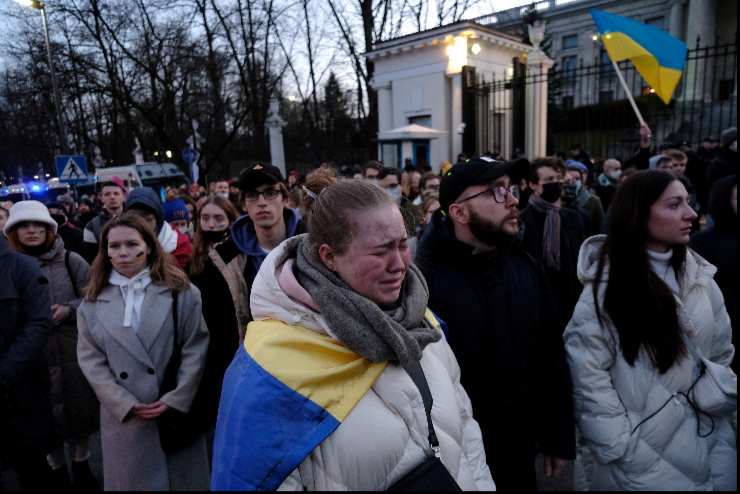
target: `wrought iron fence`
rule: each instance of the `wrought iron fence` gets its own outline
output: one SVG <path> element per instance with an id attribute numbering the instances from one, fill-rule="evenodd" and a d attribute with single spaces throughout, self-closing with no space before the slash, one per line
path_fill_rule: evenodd
<path id="1" fill-rule="evenodd" d="M 557 65 L 545 76 L 524 75 L 477 85 L 475 89 L 476 101 L 476 152 L 497 151 L 507 158 L 520 154 L 524 147 L 524 96 L 531 85 L 548 82 L 547 154 L 568 150 L 571 145 L 577 143 L 596 157 L 628 158 L 639 143 L 639 124 L 611 63 L 577 67 Z M 737 125 L 737 46 L 732 44 L 701 48 L 689 50 L 681 80 L 669 105 L 664 104 L 647 84 L 628 60 L 618 65 L 643 116 L 650 127 L 656 144 L 666 141 L 676 143 L 685 140 L 697 146 L 706 135 L 718 138 L 723 129 Z"/>

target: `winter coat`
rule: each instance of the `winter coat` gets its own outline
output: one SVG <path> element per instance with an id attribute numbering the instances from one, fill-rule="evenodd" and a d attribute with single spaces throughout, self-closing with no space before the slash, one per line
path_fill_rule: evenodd
<path id="1" fill-rule="evenodd" d="M 90 265 L 77 253 L 69 253 L 69 270 L 67 269 L 65 244 L 58 236 L 50 251 L 35 259 L 44 276 L 50 281 L 47 286 L 51 299 L 51 305 L 65 305 L 70 307 L 70 316 L 60 324 L 54 325 L 49 335 L 44 351 L 52 381 L 51 394 L 57 440 L 62 441 L 78 437 L 85 437 L 99 430 L 99 402 L 93 390 L 79 367 L 77 356 L 77 343 L 78 337 L 76 312 L 82 300 L 82 291 L 89 283 Z"/>
<path id="2" fill-rule="evenodd" d="M 604 221 L 604 210 L 602 206 L 601 201 L 597 196 L 591 194 L 584 186 L 580 188 L 577 198 L 577 202 L 585 211 L 588 217 L 588 221 L 584 222 L 585 234 L 587 238 L 600 232 Z"/>
<path id="3" fill-rule="evenodd" d="M 209 252 L 209 257 L 202 273 L 191 277 L 191 281 L 201 292 L 203 307 L 203 316 L 209 331 L 210 337 L 206 367 L 202 379 L 207 385 L 203 387 L 209 392 L 213 425 L 216 421 L 224 375 L 244 337 L 249 317 L 249 294 L 242 272 L 239 268 L 231 269 L 225 264 L 217 251 L 214 249 Z M 247 257 L 243 255 L 237 256 L 230 262 L 238 264 Z M 240 317 L 243 325 L 240 325 Z"/>
<path id="4" fill-rule="evenodd" d="M 717 181 L 711 195 L 709 206 L 714 225 L 691 235 L 690 247 L 718 269 L 714 278 L 724 297 L 724 302 L 732 324 L 733 332 L 733 346 L 738 341 L 735 335 L 738 326 L 737 311 L 738 295 L 737 246 L 737 216 L 730 203 L 732 187 L 737 184 L 737 176 L 733 175 Z M 737 374 L 737 358 L 732 365 Z"/>
<path id="5" fill-rule="evenodd" d="M 561 220 L 560 233 L 560 249 L 561 270 L 555 270 L 546 266 L 545 271 L 558 309 L 561 332 L 571 317 L 583 287 L 577 278 L 577 268 L 578 252 L 585 239 L 585 235 L 583 223 L 579 214 L 563 207 L 560 211 Z M 520 217 L 524 225 L 524 233 L 521 245 L 524 250 L 538 260 L 543 260 L 541 232 L 544 226 L 546 215 L 536 211 L 529 205 L 521 213 Z"/>
<path id="6" fill-rule="evenodd" d="M 64 248 L 68 251 L 77 253 L 84 258 L 87 251 L 85 246 L 83 229 L 75 227 L 70 223 L 66 223 L 58 227 L 57 236 L 61 237 L 64 242 Z"/>
<path id="7" fill-rule="evenodd" d="M 449 343 L 461 367 L 461 383 L 468 393 L 480 424 L 489 465 L 495 481 L 503 486 L 522 485 L 523 479 L 518 479 L 506 468 L 512 458 L 527 458 L 516 462 L 529 464 L 533 483 L 535 446 L 536 440 L 545 454 L 565 459 L 575 458 L 575 436 L 570 377 L 564 351 L 556 306 L 542 265 L 520 247 L 521 237 L 492 253 L 472 254 L 473 247 L 456 239 L 448 220 L 436 210 L 417 250 L 416 263 L 424 275 L 430 290 L 429 306 L 449 328 Z"/>
<path id="8" fill-rule="evenodd" d="M 47 287 L 48 281 L 31 257 L 12 251 L 4 236 L 0 235 L 0 461 L 11 463 L 32 456 L 38 457 L 52 452 L 55 446 L 54 427 L 50 397 L 51 381 L 43 353 L 43 349 L 52 326 L 51 303 Z"/>
<path id="9" fill-rule="evenodd" d="M 592 188 L 600 199 L 602 207 L 605 211 L 608 210 L 611 203 L 616 192 L 617 181 L 608 176 L 604 172 L 598 177 L 598 182 L 594 184 Z"/>
<path id="10" fill-rule="evenodd" d="M 573 317 L 566 330 L 564 338 L 573 381 L 575 414 L 578 426 L 595 460 L 592 490 L 737 490 L 737 446 L 733 428 L 736 418 L 714 418 L 714 431 L 704 439 L 697 435 L 697 416 L 682 397 L 669 401 L 676 391 L 686 392 L 692 384 L 694 362 L 688 350 L 665 374 L 660 375 L 643 349 L 631 366 L 622 355 L 616 329 L 608 321 L 604 327 L 598 321 L 593 300 L 593 284 L 605 236 L 595 236 L 585 242 L 579 256 L 579 276 L 585 287 Z M 718 287 L 712 279 L 717 269 L 689 249 L 680 297 L 676 296 L 680 327 L 703 356 L 721 365 L 729 366 L 734 352 L 729 321 Z M 600 304 L 608 277 L 608 265 L 600 283 Z M 711 428 L 709 421 L 702 414 L 701 427 L 704 435 Z M 669 404 L 647 421 L 636 427 L 643 420 L 658 410 L 667 400 Z"/>
<path id="11" fill-rule="evenodd" d="M 111 214 L 105 209 L 104 209 L 84 226 L 83 237 L 85 245 L 85 250 L 86 254 L 82 256 L 87 260 L 89 264 L 92 264 L 99 251 L 99 246 L 100 236 L 105 225 L 105 224 L 115 216 Z"/>
<path id="12" fill-rule="evenodd" d="M 388 363 L 386 368 L 335 431 L 310 453 L 300 465 L 282 484 L 281 489 L 304 490 L 384 490 L 432 455 L 428 442 L 428 426 L 420 392 L 404 369 L 398 363 Z M 495 488 L 487 465 L 479 426 L 474 419 L 470 401 L 460 382 L 460 369 L 446 341 L 442 338 L 439 342 L 428 345 L 423 353 L 421 364 L 433 397 L 432 418 L 441 449 L 442 461 L 463 490 L 491 490 Z M 299 319 L 300 326 L 328 336 L 322 316 L 291 299 L 281 288 L 275 275 L 276 268 L 284 263 L 300 239 L 285 241 L 267 257 L 254 284 L 251 299 L 252 312 L 256 322 L 249 324 L 284 324 L 294 326 Z"/>
<path id="13" fill-rule="evenodd" d="M 722 178 L 729 176 L 738 174 L 737 157 L 737 152 L 724 147 L 718 152 L 717 156 L 710 164 L 707 170 L 707 187 L 709 191 L 711 191 L 715 183 Z"/>
<path id="14" fill-rule="evenodd" d="M 151 283 L 146 286 L 138 333 L 131 327 L 123 327 L 125 304 L 119 286 L 109 284 L 94 302 L 84 301 L 78 311 L 78 355 L 80 366 L 101 402 L 100 417 L 105 490 L 206 490 L 210 482 L 206 443 L 203 436 L 181 450 L 166 455 L 161 449 L 156 421 L 127 417 L 136 403 L 150 404 L 157 401 L 165 370 L 173 350 L 174 328 L 172 291 L 168 288 Z M 192 286 L 178 295 L 179 342 L 183 342 L 182 357 L 176 389 L 162 396 L 161 401 L 181 412 L 188 412 L 197 390 L 205 364 L 209 338 L 201 313 L 202 309 L 199 289 Z"/>

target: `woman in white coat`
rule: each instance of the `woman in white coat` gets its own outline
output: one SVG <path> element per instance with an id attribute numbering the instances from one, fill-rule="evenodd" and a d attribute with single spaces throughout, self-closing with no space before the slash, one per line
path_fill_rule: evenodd
<path id="1" fill-rule="evenodd" d="M 595 461 L 590 490 L 737 490 L 736 411 L 712 416 L 696 408 L 691 388 L 696 379 L 693 351 L 729 371 L 734 352 L 730 323 L 720 291 L 712 278 L 717 269 L 686 247 L 696 214 L 689 205 L 685 186 L 672 172 L 653 170 L 636 173 L 620 185 L 613 202 L 609 235 L 592 237 L 581 247 L 578 270 L 585 288 L 564 336 L 574 387 L 574 409 L 578 426 Z"/>
<path id="2" fill-rule="evenodd" d="M 421 392 L 404 367 L 419 363 L 432 394 L 431 417 L 444 466 L 463 490 L 493 490 L 495 486 L 486 462 L 479 425 L 473 418 L 470 401 L 460 383 L 459 368 L 436 319 L 426 307 L 428 292 L 423 276 L 411 263 L 407 236 L 400 210 L 391 196 L 378 186 L 362 181 L 336 181 L 332 170 L 322 167 L 306 178 L 309 234 L 286 240 L 267 257 L 253 285 L 251 304 L 254 321 L 248 325 L 246 337 L 224 378 L 214 448 L 212 490 L 386 490 L 436 453 L 430 446 L 427 417 Z"/>
<path id="3" fill-rule="evenodd" d="M 189 411 L 200 382 L 208 349 L 209 335 L 201 314 L 201 295 L 161 246 L 144 220 L 138 216 L 126 213 L 109 221 L 102 232 L 100 250 L 92 266 L 90 285 L 78 312 L 78 355 L 80 366 L 101 402 L 100 415 L 105 490 L 206 490 L 209 484 L 209 471 L 205 438 L 202 434 L 190 444 L 166 455 L 161 446 L 156 418 L 172 409 L 181 412 Z M 160 388 L 173 350 L 176 330 L 182 347 L 176 387 L 160 397 Z M 177 292 L 177 329 L 173 315 L 174 292 Z"/>

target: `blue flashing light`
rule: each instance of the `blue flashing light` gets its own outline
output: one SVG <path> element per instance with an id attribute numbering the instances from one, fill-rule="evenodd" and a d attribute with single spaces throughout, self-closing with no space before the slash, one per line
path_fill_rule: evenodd
<path id="1" fill-rule="evenodd" d="M 24 190 L 25 192 L 25 188 L 24 188 L 19 189 L 23 192 Z"/>
<path id="2" fill-rule="evenodd" d="M 49 187 L 46 187 L 46 190 L 49 190 Z"/>
<path id="3" fill-rule="evenodd" d="M 32 190 L 36 191 L 41 189 L 40 188 L 39 186 L 38 186 L 32 186 Z"/>
<path id="4" fill-rule="evenodd" d="M 8 195 L 9 193 L 9 191 L 8 190 L 4 190 L 2 191 L 3 195 Z"/>
<path id="5" fill-rule="evenodd" d="M 96 175 L 94 175 L 94 180 L 97 180 L 98 178 L 98 176 Z"/>

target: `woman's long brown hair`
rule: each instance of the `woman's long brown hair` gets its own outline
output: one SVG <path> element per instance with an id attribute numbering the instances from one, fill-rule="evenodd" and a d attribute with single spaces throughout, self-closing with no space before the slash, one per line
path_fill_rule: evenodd
<path id="1" fill-rule="evenodd" d="M 108 255 L 108 239 L 109 233 L 113 228 L 120 227 L 130 228 L 138 232 L 151 251 L 147 258 L 147 266 L 150 270 L 150 276 L 153 283 L 160 286 L 165 286 L 178 292 L 182 292 L 188 289 L 190 285 L 189 279 L 176 264 L 172 256 L 164 251 L 159 242 L 144 220 L 138 215 L 131 213 L 125 213 L 108 221 L 102 232 L 97 256 L 93 262 L 90 275 L 90 284 L 85 290 L 85 300 L 94 302 L 108 284 L 113 267 Z"/>
<path id="2" fill-rule="evenodd" d="M 217 195 L 212 195 L 205 201 L 197 212 L 198 218 L 197 226 L 193 242 L 194 251 L 190 261 L 189 273 L 190 277 L 199 275 L 204 271 L 208 258 L 208 243 L 202 234 L 202 229 L 200 219 L 200 212 L 208 205 L 212 204 L 218 207 L 224 211 L 230 223 L 233 224 L 239 216 L 237 210 L 229 200 Z"/>

